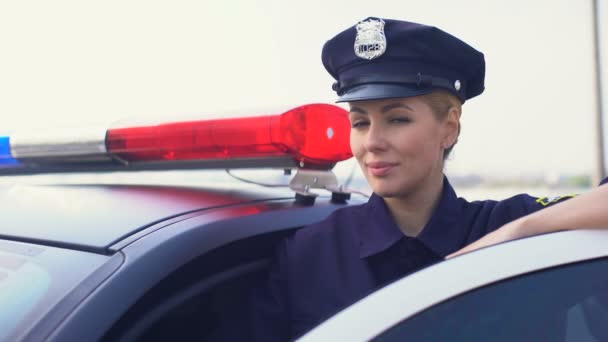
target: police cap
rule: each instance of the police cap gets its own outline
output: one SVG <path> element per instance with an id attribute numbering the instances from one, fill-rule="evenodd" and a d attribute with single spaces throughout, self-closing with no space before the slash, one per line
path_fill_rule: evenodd
<path id="1" fill-rule="evenodd" d="M 337 102 L 341 102 L 415 96 L 427 94 L 437 89 L 444 89 L 454 94 L 463 102 L 482 93 L 484 89 L 485 63 L 483 54 L 459 39 L 435 27 L 404 21 L 369 17 L 335 36 L 324 44 L 322 55 L 322 63 L 336 81 L 333 86 L 339 97 Z"/>

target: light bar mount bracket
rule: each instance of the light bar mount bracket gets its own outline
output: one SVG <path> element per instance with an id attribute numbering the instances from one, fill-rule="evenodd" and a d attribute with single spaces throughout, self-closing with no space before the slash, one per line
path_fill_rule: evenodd
<path id="1" fill-rule="evenodd" d="M 336 175 L 330 170 L 320 170 L 300 169 L 298 168 L 295 175 L 291 180 L 289 186 L 296 194 L 296 201 L 305 204 L 310 205 L 314 204 L 315 199 L 319 194 L 309 191 L 312 189 L 324 189 L 332 192 L 332 201 L 343 203 L 350 198 L 350 194 L 339 184 Z"/>

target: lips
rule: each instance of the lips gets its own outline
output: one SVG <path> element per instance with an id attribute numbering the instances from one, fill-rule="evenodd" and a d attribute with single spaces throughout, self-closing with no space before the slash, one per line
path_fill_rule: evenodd
<path id="1" fill-rule="evenodd" d="M 397 165 L 396 163 L 382 162 L 370 162 L 365 164 L 371 174 L 374 176 L 379 177 L 384 176 L 390 173 L 391 170 Z"/>

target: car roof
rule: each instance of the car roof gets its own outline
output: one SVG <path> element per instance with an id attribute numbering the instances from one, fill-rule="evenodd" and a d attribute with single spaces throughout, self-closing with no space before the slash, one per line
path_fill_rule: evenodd
<path id="1" fill-rule="evenodd" d="M 237 190 L 233 187 L 224 186 L 224 190 L 211 188 L 195 187 L 124 184 L 56 184 L 52 185 L 22 184 L 0 185 L 0 219 L 3 223 L 0 227 L 0 238 L 100 253 L 108 253 L 108 246 L 150 226 L 179 216 L 209 209 L 241 204 L 247 202 L 281 198 L 293 198 L 293 193 L 285 190 L 268 190 L 256 186 L 255 191 Z"/>
<path id="2" fill-rule="evenodd" d="M 599 230 L 576 230 L 535 236 L 508 242 L 474 251 L 427 268 L 401 279 L 366 297 L 326 321 L 300 339 L 304 341 L 333 340 L 337 337 L 346 340 L 370 340 L 388 328 L 438 303 L 476 288 L 501 280 L 535 271 L 585 260 L 594 259 L 608 256 L 608 232 Z M 367 322 L 353 326 L 353 322 Z M 444 282 L 450 278 L 449 286 Z M 369 320 L 371 314 L 375 319 Z M 457 272 L 459 277 L 453 277 Z"/>

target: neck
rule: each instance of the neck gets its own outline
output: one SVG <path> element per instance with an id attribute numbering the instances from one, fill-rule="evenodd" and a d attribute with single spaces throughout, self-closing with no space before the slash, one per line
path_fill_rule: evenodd
<path id="1" fill-rule="evenodd" d="M 407 236 L 417 236 L 429 221 L 434 210 L 438 204 L 440 199 L 443 187 L 443 174 L 433 177 L 429 177 L 428 181 L 420 185 L 413 191 L 403 196 L 398 197 L 384 198 L 386 204 L 390 212 L 401 231 Z"/>

